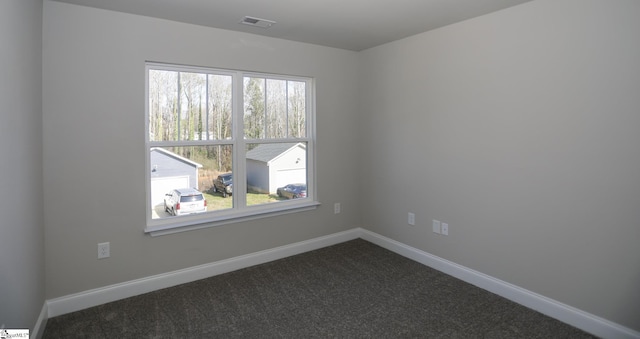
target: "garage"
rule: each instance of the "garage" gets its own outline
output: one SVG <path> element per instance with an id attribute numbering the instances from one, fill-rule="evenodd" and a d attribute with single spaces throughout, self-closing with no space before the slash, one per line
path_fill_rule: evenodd
<path id="1" fill-rule="evenodd" d="M 306 177 L 307 173 L 305 168 L 302 169 L 296 168 L 292 169 L 281 169 L 277 171 L 275 176 L 273 177 L 275 180 L 274 186 L 277 188 L 282 187 L 288 184 L 301 183 L 306 183 Z"/>
<path id="2" fill-rule="evenodd" d="M 164 195 L 174 189 L 181 188 L 191 188 L 198 189 L 198 170 L 204 166 L 165 149 L 161 148 L 152 148 L 150 151 L 151 177 L 150 186 L 150 199 L 152 207 L 163 204 L 164 199 Z"/>
<path id="3" fill-rule="evenodd" d="M 278 187 L 284 186 L 288 184 L 299 183 L 306 183 L 307 174 L 306 163 L 306 144 L 302 143 L 272 143 L 268 144 L 262 144 L 247 152 L 246 156 L 247 162 L 247 181 L 250 190 L 265 193 L 275 194 Z"/>

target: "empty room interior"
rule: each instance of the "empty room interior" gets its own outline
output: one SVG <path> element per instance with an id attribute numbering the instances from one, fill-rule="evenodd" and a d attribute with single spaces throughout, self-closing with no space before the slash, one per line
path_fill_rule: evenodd
<path id="1" fill-rule="evenodd" d="M 292 1 L 252 1 L 229 15 L 231 28 L 215 26 L 214 13 L 203 12 L 199 1 L 164 1 L 165 8 L 152 1 L 115 2 L 91 0 L 3 0 L 0 4 L 0 58 L 3 68 L 0 84 L 2 164 L 0 179 L 4 200 L 0 208 L 0 329 L 29 329 L 34 338 L 43 335 L 48 319 L 99 305 L 361 238 L 599 337 L 639 338 L 640 328 L 640 0 L 608 0 L 462 1 L 455 7 L 445 1 L 393 1 L 398 11 L 376 12 L 375 2 L 360 1 L 313 1 L 302 5 Z M 250 171 L 244 162 L 246 137 L 212 141 L 232 145 L 244 161 L 233 161 L 236 194 L 215 200 L 233 202 L 234 208 L 197 215 L 156 217 L 150 212 L 153 163 L 149 163 L 149 138 L 147 68 L 217 69 L 224 74 L 272 74 L 287 79 L 306 79 L 307 133 L 293 138 L 306 162 L 307 197 L 267 204 L 271 209 L 248 205 L 248 183 L 240 179 Z M 434 23 L 418 32 L 407 33 L 415 17 L 402 18 L 402 7 L 434 10 L 416 15 Z M 276 21 L 272 28 L 252 27 L 238 23 L 245 15 Z M 97 244 L 108 244 L 108 257 L 98 259 Z M 388 27 L 389 36 L 374 36 L 373 28 Z M 192 144 L 178 139 L 176 148 Z M 242 79 L 232 91 L 242 92 Z M 243 108 L 234 102 L 240 119 Z M 376 20 L 362 20 L 377 13 Z"/>

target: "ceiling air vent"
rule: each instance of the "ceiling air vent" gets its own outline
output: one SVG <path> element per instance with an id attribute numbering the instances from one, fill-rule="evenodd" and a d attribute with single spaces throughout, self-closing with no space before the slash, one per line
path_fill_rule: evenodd
<path id="1" fill-rule="evenodd" d="M 245 16 L 239 23 L 244 24 L 252 26 L 264 28 L 268 28 L 275 24 L 276 22 L 274 21 L 263 19 L 253 17 Z"/>

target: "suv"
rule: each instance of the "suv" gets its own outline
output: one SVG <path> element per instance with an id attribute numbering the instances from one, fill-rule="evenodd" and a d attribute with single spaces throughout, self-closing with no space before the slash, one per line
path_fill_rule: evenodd
<path id="1" fill-rule="evenodd" d="M 164 204 L 165 211 L 174 216 L 197 213 L 202 213 L 207 211 L 207 203 L 202 193 L 192 188 L 184 188 L 180 189 L 175 189 L 165 195 Z"/>
<path id="2" fill-rule="evenodd" d="M 226 196 L 232 194 L 233 188 L 233 178 L 232 173 L 226 173 L 218 176 L 214 181 L 213 192 L 221 192 L 223 197 L 228 197 Z"/>

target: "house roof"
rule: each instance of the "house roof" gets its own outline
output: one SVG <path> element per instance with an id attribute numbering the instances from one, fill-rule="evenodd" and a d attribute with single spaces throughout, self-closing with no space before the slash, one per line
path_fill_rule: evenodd
<path id="1" fill-rule="evenodd" d="M 287 151 L 299 145 L 300 147 L 305 148 L 305 145 L 302 143 L 269 143 L 267 144 L 261 144 L 246 153 L 246 158 L 249 159 L 264 162 L 269 162 Z"/>
<path id="2" fill-rule="evenodd" d="M 193 166 L 197 168 L 202 168 L 203 166 L 202 164 L 195 162 L 191 160 L 178 155 L 178 154 L 172 152 L 162 148 L 158 147 L 154 147 L 149 150 L 152 152 L 156 151 L 164 154 L 177 160 L 184 162 Z"/>

